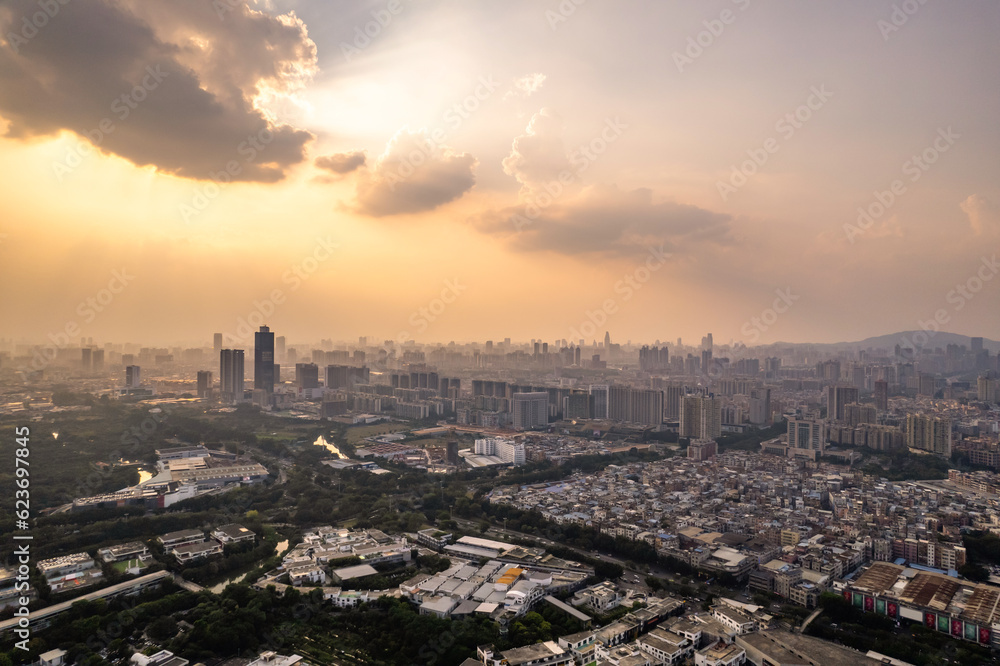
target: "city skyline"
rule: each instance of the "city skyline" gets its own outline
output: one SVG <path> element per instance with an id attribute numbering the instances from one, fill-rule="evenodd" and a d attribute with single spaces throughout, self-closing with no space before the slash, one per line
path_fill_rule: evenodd
<path id="1" fill-rule="evenodd" d="M 6 288 L 0 302 L 0 449 L 3 453 L 0 562 L 0 666 L 118 666 L 394 664 L 489 666 L 1000 663 L 1000 47 L 999 0 L 687 1 L 617 0 L 5 0 L 0 3 L 0 257 Z"/>
<path id="2" fill-rule="evenodd" d="M 75 324 L 83 336 L 160 344 L 201 339 L 204 328 L 231 333 L 258 316 L 295 339 L 487 340 L 501 332 L 518 340 L 570 338 L 592 326 L 597 340 L 610 327 L 621 340 L 696 339 L 706 330 L 741 344 L 843 342 L 930 326 L 964 335 L 988 335 L 1000 327 L 996 250 L 1000 236 L 1000 193 L 995 176 L 1000 137 L 996 131 L 1000 6 L 973 1 L 956 7 L 884 1 L 805 7 L 788 1 L 761 7 L 747 0 L 671 7 L 637 1 L 628 11 L 595 3 L 510 3 L 501 14 L 476 4 L 347 3 L 298 0 L 174 4 L 93 1 L 63 5 L 35 26 L 36 3 L 19 1 L 0 7 L 0 67 L 7 75 L 0 96 L 0 175 L 5 181 L 0 247 L 6 274 L 18 281 L 0 305 L 8 337 L 42 340 Z M 100 64 L 74 56 L 104 46 Z"/>

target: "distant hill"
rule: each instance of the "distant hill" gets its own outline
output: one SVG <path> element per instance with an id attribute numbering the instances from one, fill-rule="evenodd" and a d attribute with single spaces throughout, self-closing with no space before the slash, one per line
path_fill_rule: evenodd
<path id="1" fill-rule="evenodd" d="M 926 335 L 929 341 L 923 346 L 933 348 L 939 347 L 944 348 L 950 344 L 965 345 L 968 349 L 971 345 L 970 336 L 944 332 L 912 330 L 872 337 L 859 341 L 818 344 L 814 343 L 804 343 L 809 346 L 831 350 L 835 349 L 852 350 L 871 348 L 882 348 L 892 351 L 897 343 L 906 346 L 913 346 Z M 984 337 L 984 347 L 992 353 L 1000 353 L 1000 342 Z M 791 345 L 798 346 L 803 343 L 775 343 L 778 345 Z"/>

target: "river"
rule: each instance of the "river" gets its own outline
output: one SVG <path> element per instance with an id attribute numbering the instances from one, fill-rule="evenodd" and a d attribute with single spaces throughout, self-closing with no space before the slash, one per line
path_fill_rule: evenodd
<path id="1" fill-rule="evenodd" d="M 319 436 L 314 443 L 314 445 L 326 447 L 325 448 L 334 454 L 340 459 L 347 459 L 348 457 L 341 452 L 334 444 L 330 443 L 323 436 Z"/>
<path id="2" fill-rule="evenodd" d="M 218 594 L 222 592 L 228 585 L 242 582 L 244 578 L 248 575 L 249 571 L 232 577 L 208 589 L 213 593 Z M 280 557 L 288 548 L 289 540 L 285 540 L 278 543 L 275 551 Z"/>

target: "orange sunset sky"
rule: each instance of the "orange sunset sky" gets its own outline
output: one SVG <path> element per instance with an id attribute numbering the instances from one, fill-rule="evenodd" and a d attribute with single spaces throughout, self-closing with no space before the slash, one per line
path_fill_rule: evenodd
<path id="1" fill-rule="evenodd" d="M 0 305 L 5 337 L 39 341 L 73 321 L 95 341 L 205 344 L 216 331 L 230 331 L 279 291 L 267 323 L 291 340 L 413 337 L 416 341 L 563 339 L 611 301 L 606 327 L 616 341 L 695 340 L 710 330 L 718 342 L 746 341 L 746 323 L 773 305 L 778 289 L 795 294 L 794 304 L 753 341 L 836 342 L 915 328 L 943 309 L 950 332 L 1000 338 L 1000 177 L 1000 3 L 990 0 L 957 3 L 848 0 L 841 2 L 522 0 L 503 2 L 277 0 L 248 4 L 235 0 L 73 0 L 64 5 L 15 0 L 0 7 L 0 257 L 5 285 Z M 429 325 L 415 329 L 413 315 L 439 297 L 450 282 L 463 288 Z M 107 288 L 118 270 L 128 281 L 98 312 L 83 305 Z"/>

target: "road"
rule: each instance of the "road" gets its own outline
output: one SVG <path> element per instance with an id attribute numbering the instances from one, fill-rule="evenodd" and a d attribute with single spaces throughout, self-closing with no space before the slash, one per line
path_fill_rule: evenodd
<path id="1" fill-rule="evenodd" d="M 809 624 L 822 612 L 822 608 L 820 606 L 812 613 L 807 617 L 799 628 L 797 633 L 804 633 Z"/>

